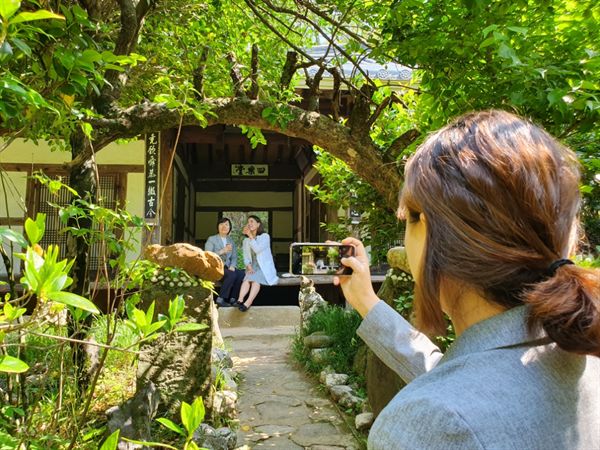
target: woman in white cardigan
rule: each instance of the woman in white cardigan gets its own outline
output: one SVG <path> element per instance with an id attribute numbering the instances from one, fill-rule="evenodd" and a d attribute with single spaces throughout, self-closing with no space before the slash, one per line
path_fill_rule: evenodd
<path id="1" fill-rule="evenodd" d="M 252 215 L 248 217 L 247 225 L 244 227 L 243 232 L 247 237 L 243 240 L 243 249 L 244 263 L 246 267 L 246 275 L 241 287 L 239 297 L 239 307 L 240 311 L 244 312 L 249 309 L 260 290 L 261 285 L 277 285 L 278 279 L 272 256 L 270 245 L 270 236 L 265 232 L 261 221 L 259 217 Z"/>

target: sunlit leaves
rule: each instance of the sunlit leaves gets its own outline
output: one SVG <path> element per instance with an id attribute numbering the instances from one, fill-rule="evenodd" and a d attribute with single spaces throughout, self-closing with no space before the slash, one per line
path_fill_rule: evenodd
<path id="1" fill-rule="evenodd" d="M 0 355 L 0 372 L 13 373 L 22 373 L 28 370 L 29 366 L 26 363 L 19 359 L 8 355 Z"/>

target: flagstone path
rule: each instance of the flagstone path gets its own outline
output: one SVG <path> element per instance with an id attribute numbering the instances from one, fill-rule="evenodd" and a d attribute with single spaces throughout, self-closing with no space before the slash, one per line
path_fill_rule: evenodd
<path id="1" fill-rule="evenodd" d="M 226 345 L 231 347 L 235 370 L 241 374 L 238 403 L 240 426 L 238 433 L 238 449 L 317 450 L 359 450 L 364 448 L 357 440 L 332 402 L 319 386 L 293 365 L 289 356 L 291 337 L 293 327 L 286 327 L 221 329 Z"/>

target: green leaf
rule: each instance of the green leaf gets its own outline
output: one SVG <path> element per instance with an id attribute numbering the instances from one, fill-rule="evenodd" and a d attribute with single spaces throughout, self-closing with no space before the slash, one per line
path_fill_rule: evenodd
<path id="1" fill-rule="evenodd" d="M 522 36 L 526 36 L 528 32 L 528 28 L 524 27 L 514 26 L 508 26 L 507 29 L 512 31 L 524 35 Z"/>
<path id="2" fill-rule="evenodd" d="M 22 373 L 28 370 L 29 366 L 26 363 L 19 359 L 8 355 L 2 355 L 0 358 L 0 372 L 17 373 Z"/>
<path id="3" fill-rule="evenodd" d="M 30 242 L 33 245 L 39 242 L 43 236 L 45 229 L 45 221 L 46 215 L 38 212 L 35 222 L 30 218 L 27 218 L 25 222 L 25 229 Z"/>
<path id="4" fill-rule="evenodd" d="M 11 40 L 13 44 L 27 56 L 31 56 L 32 52 L 30 47 L 22 40 L 18 38 L 12 36 Z"/>
<path id="5" fill-rule="evenodd" d="M 193 323 L 183 323 L 185 324 L 178 325 L 175 329 L 175 331 L 180 332 L 184 332 L 197 331 L 202 330 L 207 328 L 209 327 L 205 324 Z"/>
<path id="6" fill-rule="evenodd" d="M 9 22 L 13 24 L 15 23 L 28 22 L 38 20 L 54 19 L 61 20 L 66 19 L 62 16 L 46 10 L 39 10 L 34 12 L 23 12 L 19 14 L 13 19 Z"/>
<path id="7" fill-rule="evenodd" d="M 197 397 L 191 405 L 185 402 L 182 402 L 181 409 L 181 416 L 182 422 L 189 436 L 193 434 L 200 425 L 204 419 L 205 414 L 205 410 L 203 402 L 201 397 Z"/>
<path id="8" fill-rule="evenodd" d="M 491 25 L 483 29 L 482 32 L 483 36 L 486 37 L 489 33 L 498 29 L 498 25 L 494 24 Z"/>
<path id="9" fill-rule="evenodd" d="M 155 420 L 158 422 L 169 429 L 183 436 L 186 436 L 184 430 L 168 418 L 159 418 Z"/>
<path id="10" fill-rule="evenodd" d="M 4 238 L 19 245 L 20 247 L 24 248 L 28 246 L 27 241 L 22 234 L 16 232 L 8 228 L 0 228 L 0 238 Z"/>
<path id="11" fill-rule="evenodd" d="M 10 303 L 6 302 L 4 306 L 4 314 L 7 320 L 9 321 L 13 321 L 20 317 L 21 316 L 26 312 L 26 308 L 17 308 L 13 307 Z"/>
<path id="12" fill-rule="evenodd" d="M 118 429 L 110 435 L 104 442 L 100 448 L 99 450 L 115 450 L 117 447 L 119 440 L 120 429 Z"/>
<path id="13" fill-rule="evenodd" d="M 3 20 L 3 22 L 7 22 L 15 13 L 19 8 L 21 4 L 21 0 L 0 0 L 0 16 Z"/>
<path id="14" fill-rule="evenodd" d="M 89 300 L 76 294 L 69 292 L 51 292 L 47 294 L 48 298 L 53 301 L 71 306 L 96 314 L 100 313 L 97 307 Z"/>
<path id="15" fill-rule="evenodd" d="M 513 64 L 513 65 L 517 65 L 522 64 L 520 60 L 517 56 L 513 48 L 510 47 L 504 43 L 501 43 L 498 50 L 498 55 L 503 58 L 506 59 L 511 59 Z"/>
<path id="16" fill-rule="evenodd" d="M 164 320 L 161 320 L 163 321 L 158 321 L 144 327 L 143 331 L 144 331 L 145 336 L 150 336 L 164 326 L 164 324 L 168 321 Z"/>

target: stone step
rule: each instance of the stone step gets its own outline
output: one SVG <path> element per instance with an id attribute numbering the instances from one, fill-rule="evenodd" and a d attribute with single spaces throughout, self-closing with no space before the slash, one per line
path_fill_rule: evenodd
<path id="1" fill-rule="evenodd" d="M 297 306 L 254 306 L 245 312 L 242 312 L 237 309 L 232 307 L 218 308 L 218 322 L 222 333 L 226 335 L 226 330 L 235 328 L 264 329 L 276 328 L 290 329 L 292 330 L 300 325 L 300 308 Z"/>

